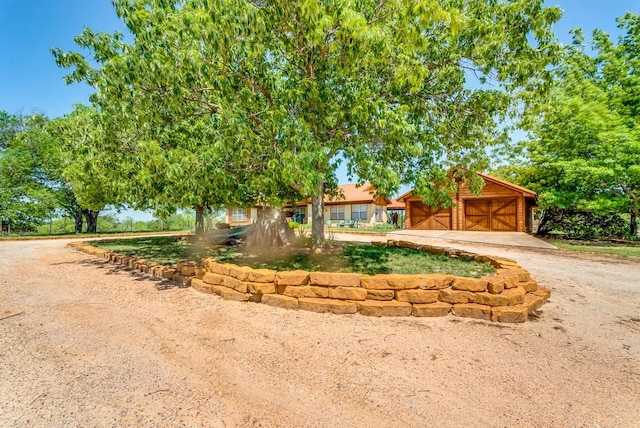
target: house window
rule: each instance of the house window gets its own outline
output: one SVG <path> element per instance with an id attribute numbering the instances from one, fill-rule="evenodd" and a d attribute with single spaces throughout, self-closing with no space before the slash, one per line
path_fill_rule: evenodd
<path id="1" fill-rule="evenodd" d="M 243 209 L 241 208 L 239 209 L 233 209 L 232 216 L 233 223 L 234 222 L 244 222 L 248 221 L 247 209 Z"/>
<path id="2" fill-rule="evenodd" d="M 356 205 L 352 205 L 352 213 L 351 218 L 355 220 L 367 220 L 368 213 L 367 212 L 367 204 L 354 204 Z"/>
<path id="3" fill-rule="evenodd" d="M 375 219 L 377 222 L 381 222 L 382 220 L 382 207 L 380 206 L 376 206 L 375 209 Z"/>
<path id="4" fill-rule="evenodd" d="M 299 207 L 295 207 L 294 210 L 293 220 L 301 224 L 306 223 L 306 219 L 307 207 L 305 206 L 301 206 Z"/>
<path id="5" fill-rule="evenodd" d="M 337 205 L 335 206 L 331 206 L 330 209 L 330 219 L 333 220 L 344 220 L 345 218 L 345 212 L 344 205 Z"/>

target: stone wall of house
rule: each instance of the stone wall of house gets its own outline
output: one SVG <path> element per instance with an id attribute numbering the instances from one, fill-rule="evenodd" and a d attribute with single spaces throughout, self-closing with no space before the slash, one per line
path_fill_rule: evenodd
<path id="1" fill-rule="evenodd" d="M 398 274 L 365 275 L 353 273 L 341 273 L 290 271 L 281 272 L 218 262 L 211 258 L 204 259 L 201 264 L 191 261 L 181 261 L 173 268 L 97 248 L 85 242 L 69 244 L 83 251 L 158 277 L 172 280 L 183 286 L 190 286 L 201 292 L 217 295 L 227 300 L 258 302 L 281 308 L 340 314 L 359 314 L 373 316 L 407 316 L 430 317 L 451 315 L 503 322 L 523 322 L 550 298 L 550 290 L 539 285 L 525 269 L 512 260 L 475 254 L 460 250 L 414 244 L 410 241 L 384 241 L 373 245 L 400 247 L 489 263 L 495 267 L 496 273 L 478 279 L 441 274 L 404 275 Z"/>

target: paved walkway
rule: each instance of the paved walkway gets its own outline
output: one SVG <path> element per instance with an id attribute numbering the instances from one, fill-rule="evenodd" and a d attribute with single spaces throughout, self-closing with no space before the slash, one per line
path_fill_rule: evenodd
<path id="1" fill-rule="evenodd" d="M 446 241 L 463 242 L 468 242 L 484 244 L 544 249 L 558 249 L 555 246 L 544 241 L 522 232 L 484 232 L 462 231 L 413 230 L 399 230 L 387 234 L 388 239 L 406 239 L 406 237 L 411 237 L 431 239 Z"/>

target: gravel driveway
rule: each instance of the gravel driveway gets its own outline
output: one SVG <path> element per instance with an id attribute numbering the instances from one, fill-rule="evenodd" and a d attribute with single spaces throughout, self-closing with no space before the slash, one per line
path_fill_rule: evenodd
<path id="1" fill-rule="evenodd" d="M 640 261 L 568 252 L 456 245 L 476 252 L 513 257 L 553 292 L 539 319 L 518 325 L 498 324 L 461 318 L 377 318 L 283 310 L 264 305 L 232 302 L 186 289 L 157 290 L 153 281 L 65 247 L 67 240 L 0 242 L 0 427 L 117 426 L 329 426 L 359 427 L 412 426 L 637 427 L 640 420 Z"/>

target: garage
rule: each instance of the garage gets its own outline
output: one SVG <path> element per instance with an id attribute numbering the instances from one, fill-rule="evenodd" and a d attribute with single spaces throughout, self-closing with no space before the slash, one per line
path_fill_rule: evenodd
<path id="1" fill-rule="evenodd" d="M 536 195 L 533 191 L 503 180 L 484 174 L 477 174 L 484 180 L 485 184 L 479 195 L 472 193 L 467 185 L 460 183 L 456 193 L 451 195 L 453 202 L 452 208 L 442 209 L 429 206 L 423 203 L 422 199 L 413 195 L 412 190 L 396 199 L 405 204 L 405 225 L 406 229 L 431 230 L 454 230 L 508 232 L 516 231 L 521 232 L 531 232 L 533 211 L 536 205 Z"/>
<path id="2" fill-rule="evenodd" d="M 476 231 L 517 231 L 517 199 L 512 199 L 474 200 L 466 200 L 464 206 L 464 229 Z"/>
<path id="3" fill-rule="evenodd" d="M 451 209 L 434 209 L 424 204 L 420 201 L 411 201 L 409 211 L 411 225 L 414 225 L 413 229 L 426 230 L 451 230 Z"/>

